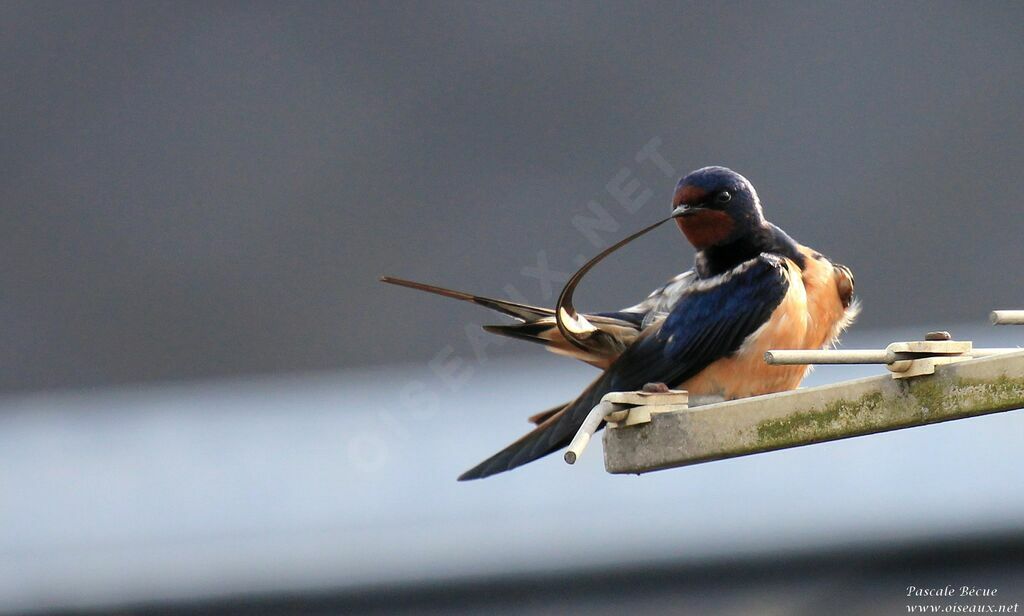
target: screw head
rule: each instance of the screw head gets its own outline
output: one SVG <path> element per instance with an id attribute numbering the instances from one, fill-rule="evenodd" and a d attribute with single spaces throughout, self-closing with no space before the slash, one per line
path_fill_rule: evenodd
<path id="1" fill-rule="evenodd" d="M 929 332 L 925 335 L 925 341 L 947 341 L 952 339 L 951 334 L 947 331 L 935 331 Z"/>
<path id="2" fill-rule="evenodd" d="M 671 391 L 666 384 L 661 382 L 655 383 L 648 383 L 643 386 L 642 391 L 645 393 L 667 393 Z"/>

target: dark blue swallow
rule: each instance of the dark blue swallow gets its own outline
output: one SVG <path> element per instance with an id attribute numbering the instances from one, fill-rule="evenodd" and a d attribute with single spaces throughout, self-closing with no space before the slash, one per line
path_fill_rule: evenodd
<path id="1" fill-rule="evenodd" d="M 765 218 L 756 190 L 746 178 L 724 167 L 705 167 L 689 174 L 678 182 L 672 202 L 672 215 L 683 234 L 697 251 L 694 268 L 673 278 L 640 303 L 618 311 L 568 316 L 584 335 L 559 327 L 554 310 L 473 295 L 385 276 L 384 281 L 472 302 L 516 318 L 518 324 L 484 327 L 490 332 L 541 343 L 556 353 L 573 356 L 602 369 L 603 373 L 574 400 L 530 417 L 536 428 L 462 475 L 459 480 L 484 478 L 538 459 L 567 446 L 591 409 L 609 392 L 638 390 L 652 381 L 688 391 L 693 402 L 712 402 L 795 389 L 806 373 L 806 366 L 767 366 L 762 357 L 768 349 L 819 349 L 834 343 L 858 313 L 859 303 L 853 299 L 854 280 L 850 270 L 799 244 Z"/>

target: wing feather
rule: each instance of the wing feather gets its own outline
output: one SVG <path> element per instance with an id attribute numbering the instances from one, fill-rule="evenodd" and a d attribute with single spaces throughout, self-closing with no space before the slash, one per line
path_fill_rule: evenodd
<path id="1" fill-rule="evenodd" d="M 774 255 L 762 254 L 721 276 L 690 285 L 681 295 L 664 321 L 643 331 L 603 374 L 578 397 L 561 410 L 551 415 L 532 431 L 462 475 L 459 480 L 475 479 L 506 471 L 544 456 L 567 445 L 591 409 L 607 392 L 637 390 L 649 382 L 663 382 L 672 387 L 692 377 L 716 360 L 736 352 L 748 336 L 769 319 L 788 291 L 789 285 L 786 267 L 782 260 Z"/>

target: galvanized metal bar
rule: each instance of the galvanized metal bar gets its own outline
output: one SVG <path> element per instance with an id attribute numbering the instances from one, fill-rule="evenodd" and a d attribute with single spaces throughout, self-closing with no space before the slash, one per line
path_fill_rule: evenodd
<path id="1" fill-rule="evenodd" d="M 991 312 L 990 319 L 993 324 L 1002 325 L 1019 325 L 1024 324 L 1024 310 L 995 310 Z"/>
<path id="2" fill-rule="evenodd" d="M 585 419 L 581 427 L 577 432 L 563 456 L 566 463 L 570 464 L 574 464 L 590 442 L 592 436 L 597 430 L 605 417 L 616 409 L 616 405 L 602 400 L 601 402 L 592 409 Z"/>
<path id="3" fill-rule="evenodd" d="M 918 358 L 917 354 L 901 353 L 886 349 L 861 349 L 839 350 L 824 349 L 822 350 L 773 350 L 765 352 L 765 361 L 770 365 L 792 365 L 815 364 L 822 365 L 837 364 L 892 364 L 900 360 Z M 974 358 L 1021 351 L 1021 348 L 975 348 L 964 354 L 970 357 Z"/>
<path id="4" fill-rule="evenodd" d="M 1002 348 L 974 348 L 969 354 L 972 358 L 990 357 L 996 355 L 1019 352 L 1024 351 L 1024 348 L 1018 347 L 1006 347 Z"/>
<path id="5" fill-rule="evenodd" d="M 771 365 L 833 364 L 890 364 L 896 362 L 896 353 L 883 349 L 858 349 L 854 350 L 773 350 L 765 352 L 765 361 Z"/>
<path id="6" fill-rule="evenodd" d="M 605 466 L 609 473 L 640 473 L 733 457 L 1010 410 L 1024 407 L 1024 350 L 936 367 L 935 374 L 898 380 L 886 375 L 740 400 L 707 405 L 678 412 L 654 415 L 649 423 L 606 430 L 604 438 Z"/>

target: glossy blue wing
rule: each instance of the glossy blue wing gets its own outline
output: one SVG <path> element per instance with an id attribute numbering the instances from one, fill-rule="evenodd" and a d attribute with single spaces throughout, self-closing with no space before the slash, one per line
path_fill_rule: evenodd
<path id="1" fill-rule="evenodd" d="M 712 362 L 735 352 L 749 335 L 766 322 L 787 293 L 789 285 L 784 262 L 773 255 L 761 255 L 720 280 L 695 284 L 683 295 L 658 329 L 636 341 L 607 372 L 609 391 L 636 389 L 648 382 L 663 382 L 673 387 L 695 375 Z"/>
<path id="2" fill-rule="evenodd" d="M 637 390 L 649 382 L 663 382 L 675 386 L 693 376 L 713 362 L 737 351 L 746 338 L 766 322 L 788 292 L 789 286 L 785 264 L 779 257 L 763 254 L 723 276 L 693 284 L 682 295 L 661 326 L 647 330 L 592 384 L 575 400 L 518 440 L 464 474 L 460 479 L 475 479 L 505 471 L 537 459 L 567 445 L 589 412 L 607 392 Z"/>

